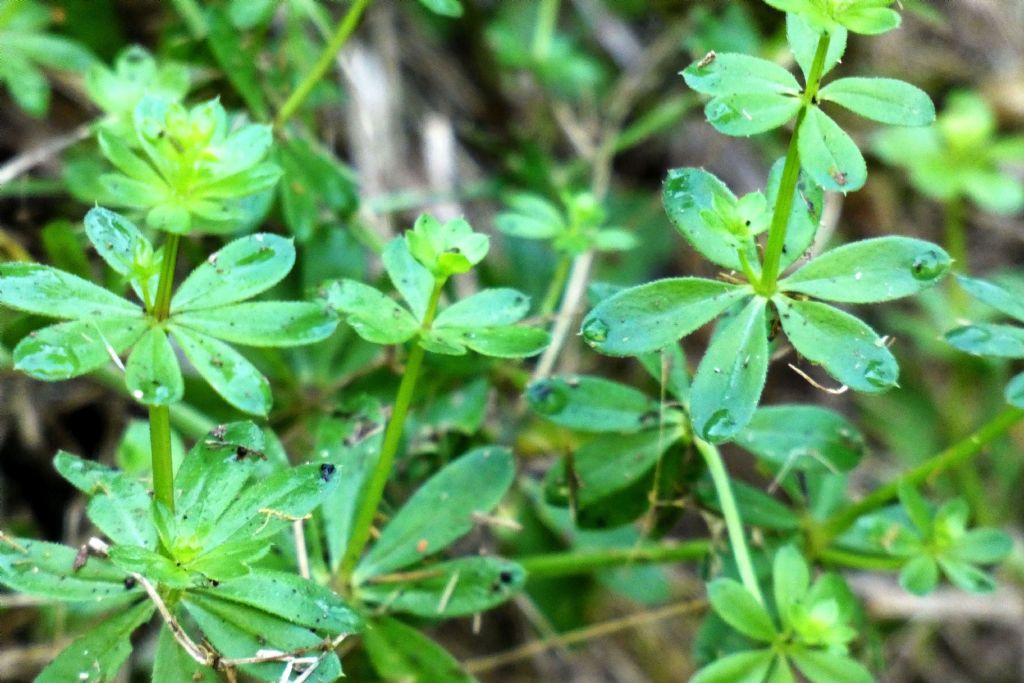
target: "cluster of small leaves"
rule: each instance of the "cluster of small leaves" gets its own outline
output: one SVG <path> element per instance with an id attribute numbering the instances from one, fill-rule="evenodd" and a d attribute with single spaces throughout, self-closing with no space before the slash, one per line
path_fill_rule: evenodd
<path id="1" fill-rule="evenodd" d="M 813 683 L 856 683 L 873 681 L 871 674 L 848 655 L 848 645 L 858 634 L 850 624 L 855 600 L 842 578 L 834 574 L 822 575 L 811 585 L 809 567 L 796 547 L 787 546 L 776 552 L 772 569 L 774 606 L 777 619 L 773 619 L 768 609 L 740 583 L 730 578 L 718 578 L 708 585 L 708 596 L 715 614 L 738 632 L 761 647 L 725 654 L 696 673 L 690 683 L 792 683 L 797 680 L 793 668 Z"/>
<path id="2" fill-rule="evenodd" d="M 940 201 L 967 197 L 986 210 L 997 213 L 1014 213 L 1024 208 L 1024 184 L 1018 178 L 1002 169 L 1002 164 L 1024 164 L 1024 136 L 997 136 L 997 118 L 988 103 L 978 94 L 967 91 L 957 91 L 948 96 L 945 107 L 934 125 L 926 128 L 890 129 L 881 132 L 874 138 L 873 149 L 886 163 L 905 168 L 915 190 Z"/>
<path id="3" fill-rule="evenodd" d="M 50 88 L 43 69 L 47 68 L 76 73 L 85 73 L 97 60 L 88 50 L 70 39 L 46 32 L 53 20 L 51 9 L 33 0 L 0 0 L 0 43 L 3 47 L 3 53 L 0 59 L 0 83 L 5 84 L 15 102 L 32 116 L 42 116 L 47 110 L 50 97 Z"/>
<path id="4" fill-rule="evenodd" d="M 210 666 L 234 658 L 251 658 L 258 650 L 272 648 L 285 653 L 311 654 L 318 660 L 310 681 L 330 683 L 342 675 L 338 655 L 322 647 L 325 641 L 360 629 L 360 618 L 334 593 L 304 578 L 261 565 L 279 533 L 291 528 L 291 521 L 307 515 L 339 486 L 333 469 L 317 462 L 291 467 L 279 459 L 269 459 L 264 434 L 250 422 L 220 425 L 191 449 L 174 477 L 175 513 L 150 496 L 142 482 L 117 470 L 62 452 L 55 457 L 55 467 L 70 483 L 90 497 L 87 513 L 92 522 L 113 544 L 89 557 L 65 546 L 24 539 L 5 539 L 0 545 L 0 583 L 27 594 L 67 602 L 103 601 L 112 607 L 135 602 L 72 643 L 37 679 L 45 683 L 77 680 L 99 683 L 112 679 L 130 653 L 130 633 L 151 619 L 157 605 L 142 596 L 144 579 L 161 595 L 180 629 L 186 615 L 203 632 Z M 192 660 L 174 643 L 168 626 L 164 628 L 154 668 L 158 680 L 216 680 L 213 670 Z M 240 665 L 243 670 L 261 680 L 278 681 L 287 663 L 277 661 Z"/>
<path id="5" fill-rule="evenodd" d="M 794 13 L 787 17 L 787 33 L 792 51 L 804 75 L 805 85 L 801 86 L 790 72 L 773 62 L 743 54 L 711 53 L 682 72 L 687 83 L 693 90 L 713 96 L 704 109 L 707 119 L 718 131 L 728 135 L 747 136 L 772 130 L 799 116 L 800 125 L 797 143 L 801 165 L 813 181 L 825 189 L 845 192 L 860 189 L 867 179 L 867 167 L 858 146 L 820 106 L 822 101 L 831 101 L 873 121 L 900 126 L 924 126 L 935 119 L 934 106 L 926 93 L 905 82 L 887 78 L 848 77 L 837 79 L 821 87 L 819 80 L 839 63 L 846 46 L 846 30 L 838 30 L 825 37 Z"/>
<path id="6" fill-rule="evenodd" d="M 418 218 L 413 229 L 388 244 L 383 253 L 383 263 L 390 279 L 407 304 L 403 306 L 373 287 L 350 279 L 334 281 L 324 287 L 324 297 L 331 307 L 345 316 L 348 323 L 363 339 L 378 344 L 399 344 L 413 339 L 428 352 L 459 356 L 470 350 L 492 357 L 517 358 L 538 354 L 548 344 L 548 335 L 544 330 L 516 325 L 529 311 L 529 298 L 512 288 L 486 289 L 454 303 L 436 313 L 436 301 L 444 285 L 452 275 L 467 272 L 484 258 L 489 248 L 488 236 L 474 231 L 465 220 L 457 219 L 443 223 L 425 214 Z"/>
<path id="7" fill-rule="evenodd" d="M 564 210 L 541 196 L 526 193 L 513 195 L 506 199 L 507 210 L 498 214 L 495 220 L 496 227 L 503 233 L 513 237 L 536 240 L 550 240 L 553 249 L 558 253 L 573 256 L 591 249 L 608 252 L 629 250 L 637 245 L 635 235 L 622 228 L 605 226 L 606 212 L 591 193 L 566 195 L 563 201 Z"/>
<path id="8" fill-rule="evenodd" d="M 975 323 L 958 327 L 946 333 L 945 338 L 951 345 L 972 355 L 1014 359 L 1024 358 L 1024 328 L 1000 323 Z M 1012 318 L 1017 322 L 1024 323 L 1024 293 L 1020 286 L 1008 281 L 999 283 L 958 275 L 957 282 L 969 294 L 977 300 Z M 1013 377 L 1005 388 L 1005 400 L 1012 405 L 1024 408 L 1024 372 Z"/>
<path id="9" fill-rule="evenodd" d="M 184 385 L 179 360 L 168 338 L 172 336 L 195 370 L 231 405 L 250 414 L 265 415 L 272 404 L 268 380 L 229 343 L 260 347 L 291 346 L 311 343 L 329 336 L 338 323 L 324 305 L 307 302 L 244 302 L 282 280 L 294 264 L 295 250 L 290 240 L 271 234 L 255 234 L 235 240 L 210 256 L 184 280 L 172 297 L 168 317 L 160 321 L 153 310 L 163 254 L 155 249 L 134 224 L 116 213 L 98 207 L 90 211 L 85 220 L 88 237 L 104 261 L 128 282 L 143 306 L 137 304 L 67 272 L 39 264 L 11 263 L 0 265 L 0 303 L 18 310 L 67 321 L 32 332 L 14 348 L 16 368 L 40 380 L 63 380 L 90 372 L 132 349 L 124 366 L 128 389 L 137 400 L 148 405 L 169 405 L 182 399 Z"/>
<path id="10" fill-rule="evenodd" d="M 263 161 L 272 145 L 272 128 L 261 124 L 245 124 L 234 130 L 223 106 L 215 98 L 187 110 L 182 104 L 148 94 L 140 100 L 133 111 L 134 141 L 103 131 L 98 134 L 103 155 L 120 171 L 99 178 L 106 193 L 102 199 L 107 205 L 145 211 L 145 223 L 152 228 L 178 234 L 193 232 L 225 233 L 234 231 L 251 219 L 259 205 L 254 199 L 274 186 L 282 173 L 275 164 Z"/>
<path id="11" fill-rule="evenodd" d="M 1005 532 L 992 528 L 967 529 L 969 509 L 964 500 L 957 498 L 936 507 L 925 500 L 914 486 L 902 481 L 899 492 L 901 505 L 861 519 L 848 536 L 851 543 L 863 545 L 866 550 L 901 558 L 900 584 L 909 592 L 919 595 L 930 593 L 938 584 L 940 570 L 951 583 L 963 590 L 976 593 L 986 593 L 995 589 L 995 581 L 977 565 L 993 564 L 1005 559 L 1013 547 L 1011 540 Z"/>
<path id="12" fill-rule="evenodd" d="M 887 32 L 898 27 L 901 22 L 900 15 L 890 7 L 896 0 L 765 0 L 767 4 L 789 14 L 800 16 L 811 26 L 820 31 L 827 31 L 833 34 L 847 30 L 862 34 L 874 35 Z"/>

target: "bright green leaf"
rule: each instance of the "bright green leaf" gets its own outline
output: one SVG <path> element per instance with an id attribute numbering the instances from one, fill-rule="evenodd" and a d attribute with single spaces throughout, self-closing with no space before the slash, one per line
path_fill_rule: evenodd
<path id="1" fill-rule="evenodd" d="M 527 402 L 532 410 L 550 421 L 573 430 L 585 432 L 608 432 L 627 433 L 642 430 L 657 424 L 660 413 L 658 403 L 643 393 L 629 386 L 598 377 L 570 375 L 544 378 L 535 381 L 528 386 L 525 393 Z"/>
<path id="2" fill-rule="evenodd" d="M 802 470 L 826 470 L 832 472 L 845 472 L 854 468 L 864 455 L 866 446 L 863 438 L 854 426 L 839 414 L 819 406 L 795 405 L 778 405 L 758 409 L 747 426 L 734 437 L 736 443 L 770 464 L 777 471 Z"/>
<path id="3" fill-rule="evenodd" d="M 798 650 L 791 655 L 791 659 L 798 669 L 814 683 L 836 683 L 840 680 L 844 683 L 874 683 L 874 679 L 868 670 L 857 662 L 843 655 L 817 650 Z"/>
<path id="4" fill-rule="evenodd" d="M 810 106 L 799 130 L 798 145 L 800 160 L 803 168 L 817 184 L 825 189 L 844 193 L 859 190 L 867 180 L 866 163 L 856 143 L 828 116 L 816 106 Z"/>
<path id="5" fill-rule="evenodd" d="M 423 320 L 435 283 L 433 275 L 411 255 L 406 239 L 397 238 L 388 243 L 382 254 L 382 261 L 392 283 L 409 305 L 417 321 Z"/>
<path id="6" fill-rule="evenodd" d="M 151 327 L 134 346 L 126 364 L 126 386 L 133 397 L 145 405 L 165 406 L 180 401 L 184 393 L 184 384 L 177 358 L 164 330 L 160 327 Z"/>
<path id="7" fill-rule="evenodd" d="M 77 549 L 58 544 L 28 539 L 5 536 L 0 541 L 0 584 L 19 592 L 49 600 L 67 602 L 90 602 L 140 593 L 143 588 L 124 583 L 127 575 L 104 558 L 88 557 L 80 568 L 74 569 Z"/>
<path id="8" fill-rule="evenodd" d="M 771 94 L 798 95 L 802 90 L 798 82 L 786 69 L 771 61 L 743 54 L 725 53 L 709 54 L 709 55 L 693 63 L 682 72 L 687 85 L 698 92 L 717 96 L 739 94 Z"/>
<path id="9" fill-rule="evenodd" d="M 909 126 L 925 126 L 935 121 L 935 109 L 930 97 L 922 90 L 908 83 L 896 79 L 882 78 L 848 77 L 835 80 L 828 84 L 819 91 L 819 98 L 834 102 L 872 120 L 892 125 Z"/>
<path id="10" fill-rule="evenodd" d="M 143 315 L 140 307 L 86 280 L 54 268 L 33 263 L 17 262 L 0 263 L 0 304 L 16 309 L 49 317 L 76 320 L 82 319 L 93 320 L 103 317 L 137 317 Z"/>
<path id="11" fill-rule="evenodd" d="M 783 125 L 794 117 L 803 105 L 799 98 L 780 94 L 736 93 L 716 97 L 707 104 L 704 111 L 708 122 L 718 131 L 729 136 L 748 136 L 768 131 Z"/>
<path id="12" fill-rule="evenodd" d="M 775 604 L 784 626 L 789 626 L 789 612 L 792 607 L 804 599 L 810 586 L 810 578 L 809 569 L 799 550 L 791 545 L 786 545 L 775 553 L 772 570 Z"/>
<path id="13" fill-rule="evenodd" d="M 419 332 L 420 327 L 409 311 L 374 288 L 353 280 L 339 280 L 329 284 L 326 291 L 327 303 L 341 313 L 347 315 L 346 321 L 360 336 L 368 341 L 379 344 L 396 344 L 409 340 Z"/>
<path id="14" fill-rule="evenodd" d="M 910 593 L 920 596 L 926 595 L 934 590 L 938 582 L 939 574 L 939 568 L 934 558 L 926 555 L 921 555 L 912 559 L 904 565 L 899 574 L 899 581 L 901 586 Z"/>
<path id="15" fill-rule="evenodd" d="M 128 318 L 118 316 L 98 318 L 93 320 L 75 320 L 46 327 L 31 333 L 20 341 L 14 350 L 15 368 L 35 378 L 49 381 L 69 379 L 94 370 L 112 361 L 141 337 L 148 326 L 148 321 L 141 317 Z"/>
<path id="16" fill-rule="evenodd" d="M 726 655 L 702 668 L 690 679 L 688 683 L 762 683 L 767 675 L 773 660 L 773 652 L 767 649 L 741 652 Z"/>
<path id="17" fill-rule="evenodd" d="M 272 398 L 269 382 L 250 362 L 227 344 L 177 325 L 171 324 L 169 330 L 194 368 L 225 401 L 242 411 L 257 415 L 266 415 L 271 406 Z"/>
<path id="18" fill-rule="evenodd" d="M 945 338 L 951 345 L 963 351 L 979 356 L 989 356 L 1009 358 L 1024 358 L 1024 328 L 1014 327 L 1009 325 L 980 323 L 961 327 L 946 333 Z"/>
<path id="19" fill-rule="evenodd" d="M 777 629 L 769 614 L 753 595 L 740 583 L 732 579 L 721 578 L 713 581 L 708 585 L 708 598 L 716 614 L 737 631 L 757 641 L 771 642 L 777 637 Z"/>
<path id="20" fill-rule="evenodd" d="M 528 312 L 530 302 L 529 298 L 516 290 L 507 288 L 496 288 L 483 290 L 457 302 L 441 311 L 434 320 L 433 327 L 460 327 L 477 329 L 485 327 L 514 324 L 523 318 Z"/>
<path id="21" fill-rule="evenodd" d="M 809 76 L 818 44 L 823 32 L 812 27 L 798 14 L 789 13 L 786 18 L 787 34 L 787 39 L 794 56 L 804 75 L 806 80 Z M 846 28 L 838 27 L 829 31 L 830 40 L 822 75 L 829 73 L 838 64 L 846 49 L 848 34 Z"/>
<path id="22" fill-rule="evenodd" d="M 265 347 L 282 347 L 308 344 L 322 340 L 329 336 L 337 326 L 337 320 L 328 313 L 324 305 L 310 302 L 261 302 L 243 303 L 173 315 L 173 322 L 225 341 L 246 346 Z"/>
<path id="23" fill-rule="evenodd" d="M 389 617 L 379 617 L 371 620 L 362 636 L 363 643 L 375 670 L 387 683 L 476 683 L 476 679 L 465 673 L 456 659 L 436 643 L 425 636 L 417 629 Z"/>
<path id="24" fill-rule="evenodd" d="M 1019 295 L 1012 292 L 999 284 L 984 280 L 956 274 L 957 284 L 975 299 L 996 309 L 1001 312 L 1018 320 L 1024 322 L 1024 304 Z"/>

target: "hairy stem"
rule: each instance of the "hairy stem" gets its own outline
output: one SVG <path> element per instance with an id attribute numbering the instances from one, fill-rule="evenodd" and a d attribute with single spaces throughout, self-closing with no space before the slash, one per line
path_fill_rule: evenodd
<path id="1" fill-rule="evenodd" d="M 986 446 L 999 437 L 1024 418 L 1024 408 L 1007 408 L 967 437 L 909 471 L 902 476 L 875 490 L 855 504 L 841 510 L 827 520 L 814 540 L 819 554 L 836 537 L 855 523 L 860 517 L 884 506 L 897 498 L 901 480 L 918 485 L 941 473 L 964 464 L 984 450 Z"/>
<path id="2" fill-rule="evenodd" d="M 774 293 L 780 269 L 781 257 L 785 241 L 786 231 L 794 200 L 799 177 L 800 165 L 798 146 L 799 133 L 807 112 L 818 92 L 830 41 L 830 34 L 826 32 L 820 36 L 803 98 L 805 104 L 798 114 L 786 156 L 767 241 L 758 291 L 768 296 Z"/>
<path id="3" fill-rule="evenodd" d="M 356 513 L 349 542 L 339 568 L 343 586 L 349 586 L 353 571 L 370 536 L 372 523 L 381 500 L 400 444 L 404 425 L 416 386 L 425 351 L 419 344 L 414 344 L 409 354 L 406 365 L 396 396 L 394 407 L 383 437 L 380 456 L 366 486 L 365 494 Z M 439 278 L 435 283 L 422 324 L 422 330 L 429 330 L 435 316 L 445 279 Z"/>
<path id="4" fill-rule="evenodd" d="M 330 67 L 336 56 L 353 32 L 370 0 L 354 0 L 337 26 L 333 34 L 314 65 L 290 95 L 280 109 L 274 123 L 275 128 L 280 129 L 295 113 Z"/>
<path id="5" fill-rule="evenodd" d="M 524 568 L 531 578 L 546 578 L 587 574 L 596 570 L 627 566 L 697 560 L 704 558 L 710 552 L 710 543 L 705 540 L 695 540 L 672 545 L 641 546 L 633 548 L 610 548 L 575 550 L 522 557 L 517 560 Z"/>
<path id="6" fill-rule="evenodd" d="M 729 477 L 720 454 L 715 446 L 700 439 L 695 439 L 694 443 L 706 463 L 713 482 L 725 522 L 730 543 L 743 585 L 757 600 L 761 605 L 765 604 L 756 576 L 744 533 L 743 523 L 730 485 Z"/>

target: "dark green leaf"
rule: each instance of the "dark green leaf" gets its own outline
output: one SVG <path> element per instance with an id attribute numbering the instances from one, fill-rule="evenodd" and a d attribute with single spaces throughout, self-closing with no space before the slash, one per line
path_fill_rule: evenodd
<path id="1" fill-rule="evenodd" d="M 844 193 L 860 189 L 867 180 L 867 172 L 866 163 L 855 142 L 829 117 L 816 106 L 810 106 L 799 131 L 798 146 L 802 167 L 816 183 L 825 189 Z"/>
<path id="2" fill-rule="evenodd" d="M 863 438 L 852 424 L 840 415 L 830 410 L 815 406 L 793 405 L 778 405 L 758 409 L 747 426 L 735 436 L 735 442 L 769 463 L 772 469 L 780 471 L 799 470 L 822 470 L 845 472 L 856 466 L 866 451 Z"/>
<path id="3" fill-rule="evenodd" d="M 623 290 L 603 301 L 588 314 L 582 325 L 582 333 L 586 342 L 599 351 L 611 355 L 636 355 L 658 350 L 699 328 L 751 293 L 749 288 L 698 278 L 672 278 L 653 282 Z"/>
<path id="4" fill-rule="evenodd" d="M 638 431 L 656 424 L 660 413 L 658 403 L 643 393 L 631 387 L 598 377 L 570 375 L 539 379 L 528 386 L 525 395 L 530 408 L 552 422 L 571 429 L 586 432 L 614 432 L 625 433 Z"/>
<path id="5" fill-rule="evenodd" d="M 338 161 L 331 153 L 316 146 L 303 138 L 297 136 L 280 142 L 275 149 L 275 160 L 284 171 L 286 180 L 280 186 L 284 218 L 293 235 L 301 242 L 305 242 L 313 236 L 317 228 L 325 219 L 323 212 L 325 206 L 334 212 L 348 214 L 358 207 L 358 197 L 353 174 Z"/>
<path id="6" fill-rule="evenodd" d="M 76 320 L 49 326 L 31 333 L 20 341 L 14 350 L 15 368 L 38 379 L 51 381 L 67 379 L 81 375 L 96 369 L 111 361 L 140 338 L 148 326 L 148 321 L 142 317 L 127 318 L 118 316 L 98 318 L 91 320 Z"/>
<path id="7" fill-rule="evenodd" d="M 140 307 L 86 280 L 62 271 L 35 263 L 9 262 L 0 265 L 0 304 L 20 310 L 48 317 L 78 320 L 95 320 L 101 317 L 139 318 L 143 313 Z"/>
<path id="8" fill-rule="evenodd" d="M 215 58 L 220 65 L 224 74 L 245 102 L 251 112 L 259 119 L 268 119 L 269 111 L 261 88 L 257 65 L 257 55 L 244 44 L 241 33 L 233 27 L 225 10 L 215 6 L 207 12 L 209 46 Z"/>
<path id="9" fill-rule="evenodd" d="M 174 322 L 228 342 L 247 346 L 266 347 L 278 347 L 303 345 L 326 339 L 337 327 L 337 320 L 329 314 L 325 305 L 309 302 L 292 302 L 262 301 L 244 303 L 180 314 L 173 316 Z"/>
<path id="10" fill-rule="evenodd" d="M 147 600 L 101 623 L 76 640 L 59 654 L 35 679 L 36 683 L 105 683 L 115 679 L 119 670 L 132 651 L 131 635 L 134 630 L 149 620 L 155 610 L 155 604 Z"/>
<path id="11" fill-rule="evenodd" d="M 755 296 L 736 317 L 722 322 L 698 368 L 691 389 L 691 413 L 695 430 L 708 441 L 719 442 L 731 437 L 746 426 L 755 411 L 765 383 L 768 359 L 768 347 L 765 310 L 767 301 Z"/>
<path id="12" fill-rule="evenodd" d="M 867 118 L 891 125 L 910 126 L 925 126 L 935 121 L 935 108 L 929 96 L 922 90 L 908 83 L 895 79 L 881 78 L 848 77 L 835 80 L 828 84 L 819 91 L 819 98 L 837 103 Z"/>
<path id="13" fill-rule="evenodd" d="M 172 324 L 168 328 L 195 369 L 225 401 L 242 411 L 257 415 L 266 415 L 270 408 L 272 400 L 269 382 L 249 361 L 229 346 L 215 339 Z"/>
<path id="14" fill-rule="evenodd" d="M 515 470 L 514 461 L 509 450 L 498 448 L 479 448 L 469 452 L 446 466 L 429 479 L 406 503 L 384 528 L 379 538 L 357 567 L 355 582 L 361 583 L 370 577 L 394 571 L 440 551 L 469 531 L 474 524 L 473 512 L 487 513 L 499 502 L 512 483 Z"/>
<path id="15" fill-rule="evenodd" d="M 284 278 L 291 269 L 295 259 L 295 250 L 291 240 L 273 234 L 259 233 L 237 239 L 213 254 L 189 275 L 174 294 L 171 304 L 171 314 L 221 306 L 245 300 L 268 289 Z"/>
<path id="16" fill-rule="evenodd" d="M 219 683 L 219 677 L 213 669 L 200 665 L 177 643 L 168 627 L 161 627 L 152 671 L 153 681 L 166 681 L 170 683 Z"/>
<path id="17" fill-rule="evenodd" d="M 521 566 L 515 562 L 497 557 L 465 557 L 424 567 L 415 573 L 423 574 L 423 578 L 412 578 L 402 581 L 367 581 L 358 591 L 360 600 L 386 606 L 388 612 L 402 612 L 433 619 L 449 618 L 483 612 L 505 602 L 523 587 L 527 576 Z"/>
<path id="18" fill-rule="evenodd" d="M 372 620 L 362 635 L 363 643 L 376 672 L 388 683 L 476 683 L 476 679 L 465 673 L 456 659 L 437 644 L 425 636 L 418 630 L 389 617 L 379 617 Z"/>
<path id="19" fill-rule="evenodd" d="M 857 391 L 870 392 L 884 391 L 897 385 L 899 370 L 896 359 L 888 349 L 885 342 L 866 324 L 857 318 L 836 308 L 819 302 L 799 300 L 778 296 L 772 299 L 779 313 L 784 331 L 798 353 L 811 362 L 822 365 L 837 381 Z"/>
<path id="20" fill-rule="evenodd" d="M 798 530 L 801 525 L 801 519 L 787 506 L 761 490 L 739 481 L 733 480 L 731 485 L 736 502 L 742 518 L 747 525 L 775 531 L 790 532 Z M 721 507 L 716 490 L 709 476 L 705 476 L 699 482 L 696 488 L 697 498 L 703 506 L 721 514 Z"/>
<path id="21" fill-rule="evenodd" d="M 914 294 L 930 287 L 948 271 L 951 261 L 949 255 L 936 245 L 922 240 L 896 236 L 889 236 L 858 241 L 830 250 L 808 263 L 780 283 L 780 290 L 797 292 L 827 300 L 850 303 L 868 303 L 892 300 Z"/>
<path id="22" fill-rule="evenodd" d="M 463 9 L 459 0 L 419 0 L 421 4 L 433 12 L 440 15 L 456 18 L 461 17 L 463 13 Z"/>

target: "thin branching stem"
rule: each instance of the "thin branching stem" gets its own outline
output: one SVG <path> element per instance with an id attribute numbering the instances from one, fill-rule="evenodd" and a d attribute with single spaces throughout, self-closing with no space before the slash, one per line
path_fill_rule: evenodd
<path id="1" fill-rule="evenodd" d="M 566 551 L 522 557 L 517 560 L 531 578 L 547 578 L 587 574 L 602 569 L 639 565 L 668 563 L 699 560 L 707 556 L 711 549 L 710 541 L 705 540 L 696 540 L 670 545 L 656 545 L 620 548 L 577 549 Z"/>

